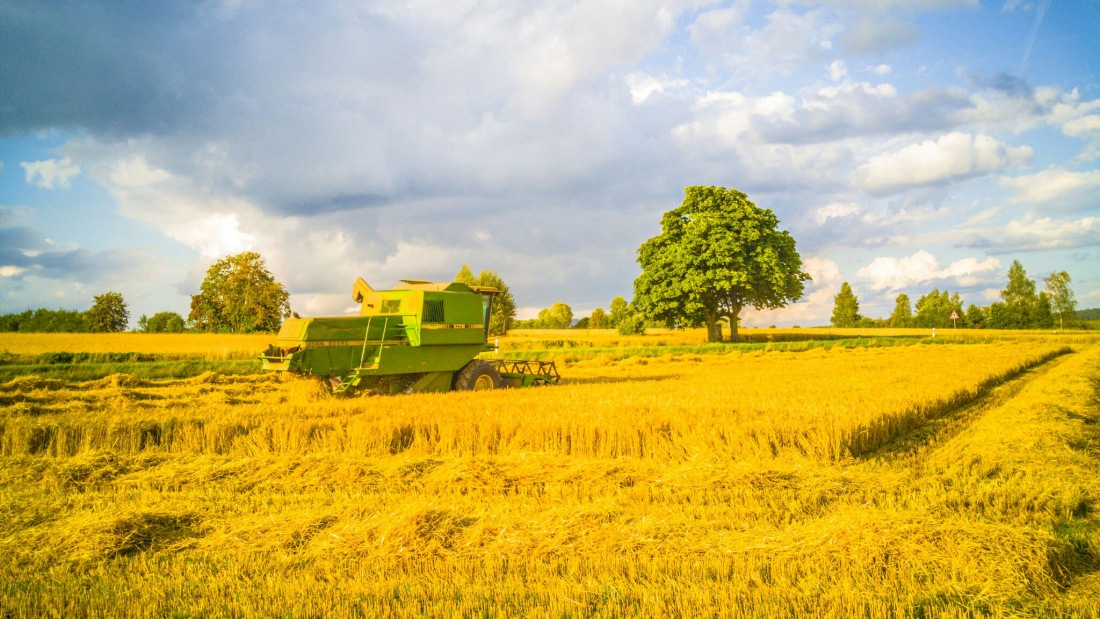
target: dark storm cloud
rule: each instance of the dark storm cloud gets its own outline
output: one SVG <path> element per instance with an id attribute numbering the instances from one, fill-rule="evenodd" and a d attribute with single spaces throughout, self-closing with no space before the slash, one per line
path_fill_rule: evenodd
<path id="1" fill-rule="evenodd" d="M 175 68 L 169 24 L 177 16 L 160 9 L 161 4 L 142 2 L 1 2 L 0 7 L 0 73 L 4 87 L 0 89 L 0 134 L 18 134 L 41 129 L 60 127 L 119 134 L 169 128 L 178 123 L 181 115 L 187 112 L 187 91 L 170 87 Z"/>

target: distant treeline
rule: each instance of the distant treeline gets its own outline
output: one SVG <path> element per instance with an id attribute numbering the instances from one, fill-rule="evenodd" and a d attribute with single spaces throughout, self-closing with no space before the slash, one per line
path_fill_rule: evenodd
<path id="1" fill-rule="evenodd" d="M 41 308 L 17 313 L 0 315 L 0 332 L 36 332 L 59 333 L 66 332 L 71 333 L 91 331 L 91 324 L 85 312 L 64 309 L 54 310 Z"/>
<path id="2" fill-rule="evenodd" d="M 1076 319 L 1081 320 L 1100 320 L 1100 308 L 1091 308 L 1093 309 L 1080 310 L 1076 312 Z"/>
<path id="3" fill-rule="evenodd" d="M 76 333 L 122 331 L 127 329 L 125 314 L 108 328 L 97 323 L 95 309 L 83 312 L 63 309 L 53 310 L 40 308 L 17 313 L 0 315 L 0 332 L 47 333 Z M 174 312 L 159 312 L 151 317 L 141 316 L 138 321 L 138 330 L 153 333 L 169 332 L 183 332 L 185 326 L 183 318 Z"/>

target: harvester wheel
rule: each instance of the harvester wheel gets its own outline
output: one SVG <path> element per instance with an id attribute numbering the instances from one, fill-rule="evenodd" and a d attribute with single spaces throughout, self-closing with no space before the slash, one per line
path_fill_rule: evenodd
<path id="1" fill-rule="evenodd" d="M 503 383 L 500 373 L 494 366 L 481 360 L 475 359 L 462 368 L 454 380 L 454 390 L 490 390 L 502 388 Z"/>

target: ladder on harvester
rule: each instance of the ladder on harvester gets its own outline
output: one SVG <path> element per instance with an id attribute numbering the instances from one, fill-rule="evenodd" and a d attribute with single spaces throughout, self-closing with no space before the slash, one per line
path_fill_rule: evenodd
<path id="1" fill-rule="evenodd" d="M 359 365 L 349 376 L 336 378 L 332 383 L 332 390 L 334 394 L 341 394 L 354 387 L 358 386 L 362 378 L 362 370 L 374 370 L 380 367 L 382 355 L 386 340 L 387 333 L 390 327 L 390 318 L 396 318 L 400 320 L 407 315 L 380 316 L 384 320 L 381 332 L 381 336 L 378 342 L 377 352 L 372 359 L 368 360 L 365 356 L 369 341 L 370 329 L 374 316 L 369 316 L 365 330 Z"/>

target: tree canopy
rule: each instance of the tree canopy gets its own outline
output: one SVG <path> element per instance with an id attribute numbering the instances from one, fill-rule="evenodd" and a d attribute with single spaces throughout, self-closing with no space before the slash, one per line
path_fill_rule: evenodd
<path id="1" fill-rule="evenodd" d="M 17 313 L 0 315 L 0 332 L 90 332 L 87 313 L 73 310 L 51 310 L 42 308 Z"/>
<path id="2" fill-rule="evenodd" d="M 122 295 L 117 292 L 108 292 L 94 296 L 93 306 L 87 311 L 88 328 L 93 332 L 120 332 L 128 329 L 129 313 L 127 305 Z"/>
<path id="3" fill-rule="evenodd" d="M 1067 271 L 1053 273 L 1044 280 L 1053 310 L 1058 315 L 1059 323 L 1059 329 L 1063 329 L 1066 316 L 1073 317 L 1077 304 L 1070 286 L 1071 280 Z"/>
<path id="4" fill-rule="evenodd" d="M 909 296 L 904 293 L 900 293 L 895 300 L 895 308 L 890 318 L 890 326 L 894 328 L 905 328 L 913 325 L 913 319 L 911 303 Z"/>
<path id="5" fill-rule="evenodd" d="M 500 293 L 495 296 L 490 314 L 489 331 L 488 335 L 505 335 L 516 319 L 516 307 L 514 298 L 509 288 L 497 272 L 490 270 L 482 270 L 476 278 L 468 265 L 463 265 L 453 281 L 469 285 L 488 286 L 498 289 Z"/>
<path id="6" fill-rule="evenodd" d="M 601 307 L 597 307 L 592 312 L 589 319 L 588 328 L 595 329 L 602 329 L 608 327 L 608 315 Z"/>
<path id="7" fill-rule="evenodd" d="M 630 305 L 623 296 L 615 296 L 610 303 L 610 311 L 607 317 L 607 327 L 612 328 L 617 328 L 618 324 L 631 313 Z"/>
<path id="8" fill-rule="evenodd" d="M 138 326 L 141 331 L 149 333 L 178 333 L 183 331 L 184 327 L 184 320 L 179 314 L 169 311 L 155 313 L 152 317 L 141 316 L 138 322 Z"/>
<path id="9" fill-rule="evenodd" d="M 550 329 L 563 329 L 568 328 L 572 325 L 573 313 L 571 307 L 563 302 L 556 302 L 550 308 L 546 308 L 540 311 L 537 319 L 541 325 L 541 328 Z"/>
<path id="10" fill-rule="evenodd" d="M 1047 328 L 1053 325 L 1053 319 L 1050 296 L 1044 292 L 1038 293 L 1035 281 L 1028 278 L 1025 270 L 1018 260 L 1014 260 L 1008 271 L 1008 281 L 1001 293 L 1002 302 L 990 305 L 990 326 L 999 329 Z"/>
<path id="11" fill-rule="evenodd" d="M 283 285 L 275 280 L 267 268 L 265 260 L 256 252 L 246 252 L 223 258 L 210 267 L 202 284 L 200 294 L 192 296 L 189 320 L 193 328 L 204 331 L 243 333 L 278 330 L 283 320 L 290 315 L 289 296 Z"/>
<path id="12" fill-rule="evenodd" d="M 646 317 L 669 327 L 706 325 L 709 341 L 718 341 L 717 319 L 724 316 L 730 319 L 731 338 L 736 340 L 740 311 L 748 305 L 757 309 L 780 308 L 801 297 L 810 276 L 802 270 L 802 262 L 792 237 L 778 228 L 779 220 L 771 210 L 758 208 L 741 192 L 731 188 L 695 186 L 685 188 L 685 198 L 681 206 L 665 213 L 661 220 L 662 232 L 639 246 L 638 260 L 643 272 L 634 282 L 634 304 Z"/>
<path id="13" fill-rule="evenodd" d="M 955 326 L 959 321 L 952 321 L 951 316 L 954 311 L 961 319 L 963 315 L 962 301 L 958 293 L 951 293 L 947 290 L 941 291 L 937 288 L 919 298 L 916 304 L 917 313 L 915 319 L 915 326 L 929 328 L 939 327 L 944 328 Z"/>
<path id="14" fill-rule="evenodd" d="M 860 320 L 858 299 L 848 282 L 843 282 L 840 290 L 834 298 L 834 307 L 831 318 L 831 324 L 835 327 L 848 328 L 855 327 Z"/>

